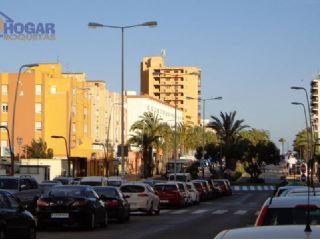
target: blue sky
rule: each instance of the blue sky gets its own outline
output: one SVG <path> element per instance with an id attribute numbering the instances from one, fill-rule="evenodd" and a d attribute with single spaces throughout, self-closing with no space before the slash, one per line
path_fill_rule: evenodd
<path id="1" fill-rule="evenodd" d="M 296 132 L 305 126 L 301 109 L 290 105 L 291 101 L 305 101 L 303 92 L 293 92 L 289 89 L 293 84 L 309 88 L 310 80 L 320 71 L 320 13 L 320 1 L 314 0 L 240 0 L 202 1 L 190 0 L 149 0 L 120 0 L 116 1 L 98 0 L 58 0 L 54 1 L 44 0 L 1 0 L 0 10 L 15 20 L 22 22 L 54 22 L 56 26 L 56 41 L 0 41 L 0 72 L 14 72 L 22 63 L 43 62 L 56 62 L 58 58 L 65 71 L 86 72 L 89 79 L 98 79 L 105 80 L 111 90 L 120 91 L 120 32 L 114 29 L 88 29 L 87 24 L 90 20 L 113 25 L 133 24 L 151 20 L 158 21 L 159 26 L 155 28 L 141 28 L 131 29 L 126 32 L 125 53 L 125 67 L 126 89 L 139 91 L 140 86 L 139 73 L 140 62 L 143 56 L 158 55 L 163 48 L 167 49 L 166 64 L 171 65 L 190 65 L 199 66 L 202 70 L 204 96 L 209 97 L 220 95 L 224 97 L 223 101 L 208 103 L 206 113 L 216 115 L 221 111 L 238 110 L 238 118 L 244 118 L 250 126 L 270 131 L 272 139 L 276 141 L 281 137 L 288 139 L 290 145 Z"/>

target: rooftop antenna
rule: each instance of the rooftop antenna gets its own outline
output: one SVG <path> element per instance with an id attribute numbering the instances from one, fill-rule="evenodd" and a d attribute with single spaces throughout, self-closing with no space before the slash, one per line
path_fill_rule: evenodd
<path id="1" fill-rule="evenodd" d="M 161 49 L 161 55 L 163 59 L 163 60 L 165 66 L 165 61 L 167 50 L 165 49 Z"/>

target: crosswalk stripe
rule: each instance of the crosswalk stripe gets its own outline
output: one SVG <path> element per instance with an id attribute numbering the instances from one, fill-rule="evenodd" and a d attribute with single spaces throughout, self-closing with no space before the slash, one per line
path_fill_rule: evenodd
<path id="1" fill-rule="evenodd" d="M 179 210 L 171 212 L 171 214 L 181 214 L 186 212 L 189 210 L 183 209 L 181 210 Z"/>
<path id="2" fill-rule="evenodd" d="M 275 187 L 274 186 L 270 186 L 270 190 L 275 190 Z"/>
<path id="3" fill-rule="evenodd" d="M 221 215 L 228 212 L 228 210 L 217 210 L 213 212 L 212 213 L 212 214 Z"/>
<path id="4" fill-rule="evenodd" d="M 238 186 L 234 186 L 234 190 L 237 191 L 241 190 L 240 189 L 240 187 Z"/>
<path id="5" fill-rule="evenodd" d="M 250 186 L 250 190 L 255 190 L 255 186 Z"/>
<path id="6" fill-rule="evenodd" d="M 208 209 L 201 209 L 197 210 L 191 213 L 194 214 L 199 214 L 204 213 L 208 211 Z"/>
<path id="7" fill-rule="evenodd" d="M 233 213 L 237 215 L 242 215 L 246 214 L 247 210 L 239 210 Z"/>
<path id="8" fill-rule="evenodd" d="M 262 187 L 261 186 L 257 186 L 257 190 L 260 191 L 262 190 Z"/>
<path id="9" fill-rule="evenodd" d="M 268 186 L 264 186 L 264 190 L 269 190 Z"/>
<path id="10" fill-rule="evenodd" d="M 248 190 L 247 186 L 242 186 L 242 190 L 247 191 Z"/>

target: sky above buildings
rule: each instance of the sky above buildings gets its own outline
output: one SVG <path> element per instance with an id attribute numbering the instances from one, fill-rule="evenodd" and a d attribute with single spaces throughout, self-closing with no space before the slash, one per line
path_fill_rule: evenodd
<path id="1" fill-rule="evenodd" d="M 166 65 L 184 65 L 199 66 L 202 70 L 202 92 L 205 97 L 223 96 L 223 101 L 207 103 L 207 115 L 217 115 L 221 111 L 230 111 L 237 110 L 239 118 L 244 118 L 249 125 L 256 128 L 269 130 L 273 140 L 277 141 L 281 137 L 287 138 L 289 148 L 296 132 L 304 127 L 303 110 L 291 105 L 290 101 L 305 101 L 303 93 L 290 91 L 290 86 L 297 85 L 309 88 L 310 80 L 320 71 L 320 13 L 320 0 L 292 0 L 288 1 L 268 0 L 198 1 L 166 0 L 151 1 L 145 0 L 119 0 L 115 1 L 99 0 L 58 0 L 54 1 L 44 0 L 1 0 L 0 10 L 15 20 L 23 22 L 53 22 L 56 26 L 56 41 L 5 41 L 0 38 L 0 72 L 15 72 L 21 64 L 37 62 L 59 62 L 63 65 L 64 71 L 85 72 L 90 80 L 106 80 L 109 90 L 120 91 L 120 31 L 116 29 L 87 29 L 87 23 L 93 21 L 113 25 L 128 25 L 154 20 L 160 25 L 155 28 L 141 28 L 129 29 L 125 34 L 125 80 L 126 89 L 140 91 L 140 62 L 143 56 L 159 55 L 162 48 L 167 50 Z"/>

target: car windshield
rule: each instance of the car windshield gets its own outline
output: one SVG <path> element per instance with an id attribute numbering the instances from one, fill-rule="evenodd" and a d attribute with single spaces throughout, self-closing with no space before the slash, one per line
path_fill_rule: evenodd
<path id="1" fill-rule="evenodd" d="M 173 190 L 171 191 L 176 190 L 177 190 L 177 186 L 175 185 L 155 185 L 155 189 L 158 191 L 168 191 Z"/>
<path id="2" fill-rule="evenodd" d="M 4 178 L 0 178 L 0 189 L 18 189 L 18 180 L 16 179 Z"/>
<path id="3" fill-rule="evenodd" d="M 48 193 L 50 196 L 59 197 L 82 197 L 86 196 L 86 192 L 84 188 L 74 187 L 55 187 Z"/>
<path id="4" fill-rule="evenodd" d="M 303 208 L 269 208 L 267 213 L 264 219 L 263 220 L 263 224 L 261 224 L 265 226 L 274 225 L 293 225 L 304 224 L 306 223 L 307 209 Z M 310 212 L 310 223 L 313 225 L 319 225 L 320 223 L 320 209 L 318 208 L 316 209 L 311 209 Z"/>
<path id="5" fill-rule="evenodd" d="M 135 193 L 144 192 L 145 190 L 146 189 L 142 186 L 134 185 L 126 185 L 121 187 L 121 191 L 127 193 Z"/>
<path id="6" fill-rule="evenodd" d="M 96 181 L 81 181 L 80 184 L 81 185 L 97 186 L 101 186 L 102 184 L 102 182 L 100 181 L 94 182 Z"/>
<path id="7" fill-rule="evenodd" d="M 117 180 L 108 180 L 107 183 L 108 186 L 120 187 L 121 185 L 121 181 Z"/>
<path id="8" fill-rule="evenodd" d="M 116 189 L 112 188 L 109 188 L 105 187 L 103 188 L 94 188 L 94 189 L 98 194 L 99 196 L 103 195 L 108 198 L 115 198 L 119 197 L 118 191 Z"/>

